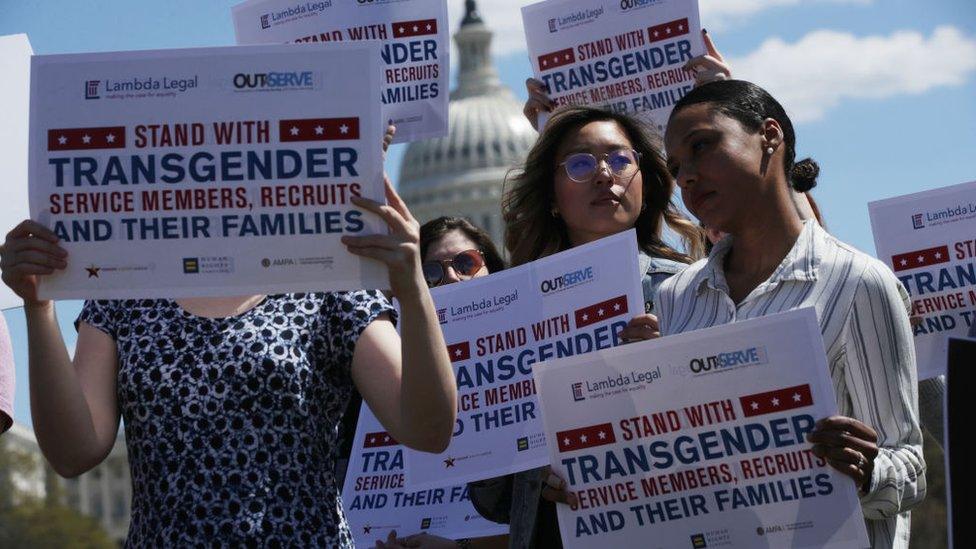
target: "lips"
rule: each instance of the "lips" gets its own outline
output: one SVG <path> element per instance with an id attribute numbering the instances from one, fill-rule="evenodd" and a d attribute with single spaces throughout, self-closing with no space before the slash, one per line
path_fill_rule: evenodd
<path id="1" fill-rule="evenodd" d="M 591 201 L 591 205 L 601 206 L 604 205 L 619 205 L 621 201 L 620 197 L 615 194 L 611 192 L 601 194 L 596 200 Z"/>
<path id="2" fill-rule="evenodd" d="M 696 211 L 709 199 L 717 194 L 713 191 L 699 191 L 695 192 L 692 192 L 689 198 L 689 208 Z"/>

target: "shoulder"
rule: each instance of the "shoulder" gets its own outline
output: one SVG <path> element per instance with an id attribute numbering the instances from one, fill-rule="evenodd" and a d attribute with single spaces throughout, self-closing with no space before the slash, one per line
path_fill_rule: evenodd
<path id="1" fill-rule="evenodd" d="M 644 274 L 666 274 L 673 275 L 682 271 L 688 267 L 688 264 L 664 258 L 648 256 L 648 265 Z"/>
<path id="2" fill-rule="evenodd" d="M 703 258 L 690 265 L 677 264 L 683 266 L 676 273 L 661 284 L 660 291 L 661 295 L 675 296 L 689 291 L 693 291 L 697 290 L 695 281 L 699 279 L 703 272 L 708 266 L 708 258 Z"/>
<path id="3" fill-rule="evenodd" d="M 885 263 L 830 235 L 825 235 L 828 250 L 823 254 L 820 267 L 820 276 L 831 277 L 842 277 L 845 284 L 856 284 L 858 293 L 866 292 L 875 292 L 892 293 L 897 296 L 901 293 L 901 284 L 895 275 Z"/>

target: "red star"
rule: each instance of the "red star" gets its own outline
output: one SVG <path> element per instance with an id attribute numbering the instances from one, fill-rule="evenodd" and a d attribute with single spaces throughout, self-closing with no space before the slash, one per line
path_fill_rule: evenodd
<path id="1" fill-rule="evenodd" d="M 443 460 L 446 468 L 449 468 L 454 466 L 455 458 L 450 457 Z"/>
<path id="2" fill-rule="evenodd" d="M 88 272 L 88 277 L 91 278 L 93 277 L 98 278 L 98 273 L 100 269 L 100 268 L 96 267 L 93 265 L 90 267 L 85 268 Z"/>

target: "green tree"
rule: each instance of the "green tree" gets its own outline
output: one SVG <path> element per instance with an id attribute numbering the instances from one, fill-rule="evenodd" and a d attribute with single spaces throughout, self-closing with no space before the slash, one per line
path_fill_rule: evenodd
<path id="1" fill-rule="evenodd" d="M 111 548 L 116 546 L 97 522 L 64 505 L 60 483 L 48 464 L 44 461 L 45 486 L 47 495 L 44 499 L 17 491 L 12 480 L 15 475 L 29 475 L 36 470 L 37 464 L 31 454 L 11 449 L 0 439 L 0 547 L 7 549 L 46 547 L 89 549 Z"/>

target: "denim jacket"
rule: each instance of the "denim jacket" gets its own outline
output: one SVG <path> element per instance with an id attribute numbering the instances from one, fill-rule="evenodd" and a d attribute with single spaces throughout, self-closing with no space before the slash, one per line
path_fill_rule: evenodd
<path id="1" fill-rule="evenodd" d="M 468 484 L 471 501 L 481 515 L 491 521 L 510 524 L 509 548 L 528 549 L 533 547 L 536 520 L 544 479 L 545 467 L 505 476 L 473 482 Z M 639 255 L 639 268 L 642 275 L 642 286 L 645 304 L 645 312 L 653 313 L 658 290 L 663 281 L 684 269 L 687 265 L 666 259 L 648 256 L 642 252 Z M 547 534 L 559 537 L 559 532 L 552 532 Z"/>

